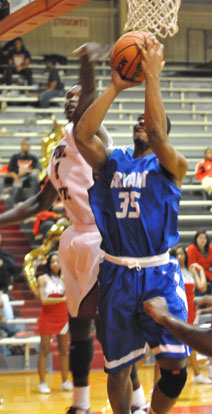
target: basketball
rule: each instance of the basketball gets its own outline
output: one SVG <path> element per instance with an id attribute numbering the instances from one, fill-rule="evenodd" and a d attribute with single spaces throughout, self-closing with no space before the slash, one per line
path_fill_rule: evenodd
<path id="1" fill-rule="evenodd" d="M 142 68 L 140 52 L 136 44 L 136 40 L 140 45 L 144 46 L 146 38 L 151 35 L 147 32 L 143 31 L 139 32 L 131 31 L 121 36 L 115 44 L 113 49 L 110 63 L 119 73 L 123 79 L 131 81 L 140 82 L 144 82 L 145 78 Z"/>

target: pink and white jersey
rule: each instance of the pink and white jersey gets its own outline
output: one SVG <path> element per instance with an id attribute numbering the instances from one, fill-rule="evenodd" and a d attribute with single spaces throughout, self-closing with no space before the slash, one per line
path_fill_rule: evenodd
<path id="1" fill-rule="evenodd" d="M 92 169 L 86 162 L 79 152 L 76 146 L 73 135 L 73 123 L 69 123 L 65 128 L 65 136 L 57 145 L 51 157 L 48 169 L 48 174 L 53 185 L 58 192 L 59 195 L 64 204 L 64 207 L 67 212 L 68 216 L 76 227 L 85 224 L 83 225 L 95 224 L 94 217 L 89 204 L 87 191 L 93 184 L 93 178 Z"/>
<path id="2" fill-rule="evenodd" d="M 73 123 L 69 123 L 65 129 L 65 136 L 57 145 L 52 155 L 48 169 L 48 174 L 53 185 L 58 192 L 70 219 L 73 225 L 66 229 L 60 237 L 59 250 L 59 257 L 66 290 L 67 304 L 71 317 L 77 317 L 79 309 L 80 303 L 93 287 L 96 282 L 99 269 L 99 263 L 102 261 L 104 254 L 100 248 L 101 238 L 100 234 L 97 228 L 93 214 L 89 204 L 87 189 L 93 185 L 92 169 L 83 158 L 76 147 L 73 135 Z"/>

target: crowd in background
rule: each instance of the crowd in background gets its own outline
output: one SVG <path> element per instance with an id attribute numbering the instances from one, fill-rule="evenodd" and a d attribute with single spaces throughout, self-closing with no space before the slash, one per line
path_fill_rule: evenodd
<path id="1" fill-rule="evenodd" d="M 2 84 L 11 85 L 13 82 L 13 74 L 20 75 L 26 82 L 29 87 L 33 84 L 33 73 L 30 67 L 31 56 L 30 53 L 25 46 L 22 37 L 18 37 L 15 39 L 7 43 L 0 51 L 0 72 L 2 73 L 1 82 Z M 42 108 L 48 108 L 51 99 L 55 97 L 60 97 L 64 96 L 64 85 L 61 80 L 59 72 L 56 67 L 58 55 L 45 55 L 44 60 L 46 67 L 44 72 L 48 72 L 48 78 L 46 83 L 42 83 L 38 85 L 38 88 L 33 95 L 38 97 L 38 105 Z"/>

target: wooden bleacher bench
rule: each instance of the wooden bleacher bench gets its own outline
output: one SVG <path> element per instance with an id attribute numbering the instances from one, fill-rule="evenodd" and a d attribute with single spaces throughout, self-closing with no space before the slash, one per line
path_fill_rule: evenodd
<path id="1" fill-rule="evenodd" d="M 24 366 L 27 371 L 30 367 L 30 345 L 36 344 L 40 344 L 40 336 L 35 336 L 37 335 L 29 337 L 21 338 L 17 338 L 13 337 L 5 338 L 0 339 L 0 345 L 24 345 L 25 352 L 24 353 Z"/>
<path id="2" fill-rule="evenodd" d="M 200 115 L 204 116 L 207 115 L 212 115 L 212 110 L 186 109 L 180 109 L 172 110 L 167 109 L 166 112 L 167 115 L 189 115 L 193 116 Z M 65 111 L 62 107 L 51 107 L 51 106 L 48 108 L 42 108 L 26 107 L 24 108 L 24 112 L 31 113 L 62 113 Z M 130 116 L 132 116 L 136 114 L 132 113 L 132 109 L 130 109 L 122 108 L 121 110 L 118 108 L 110 108 L 108 112 L 108 114 L 116 114 L 120 116 L 120 115 L 127 114 Z M 5 112 L 10 113 L 17 113 L 17 107 L 8 106 L 5 111 Z M 138 113 L 139 115 L 139 110 Z"/>
<path id="3" fill-rule="evenodd" d="M 32 318 L 28 317 L 30 318 L 19 318 L 9 319 L 7 320 L 7 324 L 13 325 L 20 324 L 33 324 L 37 323 L 38 319 L 39 318 Z"/>
<path id="4" fill-rule="evenodd" d="M 185 206 L 189 206 L 193 207 L 191 206 L 198 207 L 196 206 L 206 207 L 208 206 L 209 207 L 211 206 L 212 208 L 212 200 L 181 200 L 180 202 L 180 206 L 185 207 Z"/>
<path id="5" fill-rule="evenodd" d="M 183 184 L 181 188 L 183 190 L 195 191 L 198 190 L 204 190 L 203 186 L 200 184 Z"/>
<path id="6" fill-rule="evenodd" d="M 196 233 L 196 230 L 179 230 L 180 237 L 189 237 L 190 239 L 191 241 Z M 209 237 L 212 237 L 212 230 L 208 229 L 210 230 L 207 230 L 207 233 Z"/>
<path id="7" fill-rule="evenodd" d="M 203 120 L 204 121 L 199 121 L 189 120 L 187 121 L 172 121 L 172 126 L 194 126 L 192 127 L 198 126 L 202 126 L 206 131 L 208 126 L 212 126 L 212 121 L 207 120 L 207 122 Z M 132 120 L 123 120 L 119 119 L 115 120 L 110 120 L 106 119 L 105 118 L 104 123 L 106 127 L 111 127 L 115 128 L 121 126 L 133 127 L 136 121 Z M 3 125 L 24 125 L 26 120 L 22 118 L 18 119 L 12 119 L 8 120 L 7 118 L 5 119 L 0 119 L 0 126 Z M 34 123 L 37 125 L 52 125 L 52 120 L 51 118 L 49 119 L 34 119 Z M 67 120 L 65 119 L 57 119 L 58 123 L 65 126 L 67 124 Z M 178 133 L 174 135 L 180 136 L 184 135 L 178 132 Z M 210 134 L 210 136 L 212 136 L 212 132 L 208 134 Z M 122 132 L 120 132 L 119 135 L 122 135 Z M 62 99 L 60 98 L 53 98 L 56 99 Z M 174 134 L 170 134 L 171 137 Z M 202 145 L 201 150 L 203 147 Z"/>
<path id="8" fill-rule="evenodd" d="M 211 221 L 212 219 L 212 214 L 205 215 L 201 214 L 191 215 L 180 215 L 182 214 L 178 215 L 178 220 L 182 222 L 183 221 L 189 222 L 193 222 L 200 221 L 204 223 L 206 221 Z"/>

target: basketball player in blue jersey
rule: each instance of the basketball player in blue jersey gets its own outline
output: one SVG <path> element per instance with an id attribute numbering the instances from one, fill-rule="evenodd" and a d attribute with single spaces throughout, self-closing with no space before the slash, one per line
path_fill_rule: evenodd
<path id="1" fill-rule="evenodd" d="M 100 266 L 99 279 L 99 312 L 102 331 L 102 342 L 105 359 L 105 370 L 108 374 L 108 394 L 114 414 L 129 414 L 132 389 L 130 378 L 131 364 L 145 355 L 145 341 L 149 344 L 160 366 L 161 376 L 153 391 L 151 405 L 147 413 L 156 414 L 166 414 L 171 410 L 183 388 L 187 377 L 185 360 L 189 352 L 188 347 L 178 340 L 165 328 L 157 323 L 144 311 L 143 302 L 156 296 L 161 296 L 166 298 L 170 312 L 183 320 L 187 320 L 187 304 L 180 267 L 177 260 L 169 257 L 168 248 L 177 243 L 179 236 L 177 230 L 177 221 L 178 209 L 181 193 L 180 187 L 187 168 L 186 159 L 171 146 L 167 134 L 167 122 L 160 89 L 159 74 L 163 67 L 163 47 L 155 38 L 153 45 L 148 39 L 144 50 L 138 45 L 142 62 L 142 68 L 145 74 L 145 112 L 134 128 L 134 150 L 127 148 L 117 149 L 112 152 L 105 149 L 99 139 L 94 136 L 110 106 L 116 97 L 122 90 L 134 86 L 135 83 L 123 80 L 114 69 L 110 83 L 102 95 L 85 111 L 74 131 L 77 146 L 87 162 L 95 169 L 99 171 L 99 178 L 89 192 L 90 202 L 102 239 L 101 247 L 105 252 L 105 260 Z"/>

